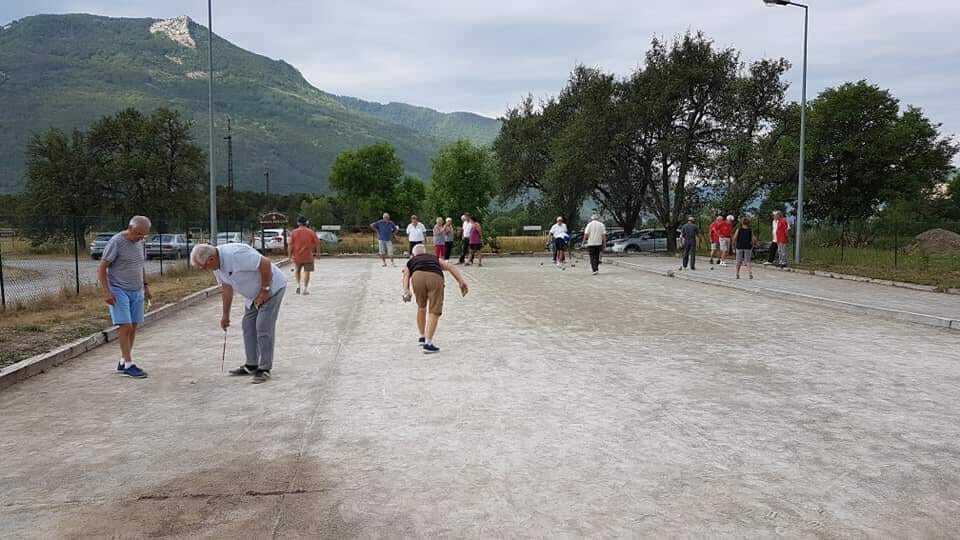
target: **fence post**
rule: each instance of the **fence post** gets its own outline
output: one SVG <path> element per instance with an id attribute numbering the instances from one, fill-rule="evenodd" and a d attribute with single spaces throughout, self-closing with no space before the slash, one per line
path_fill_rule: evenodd
<path id="1" fill-rule="evenodd" d="M 844 260 L 845 240 L 845 236 L 846 224 L 845 222 L 841 224 L 840 246 L 841 248 L 840 256 L 841 255 L 840 259 L 840 263 L 843 264 Z"/>
<path id="2" fill-rule="evenodd" d="M 161 218 L 158 223 L 158 233 L 159 255 L 159 264 L 160 276 L 163 276 L 163 260 L 164 256 L 163 245 L 164 220 Z"/>
<path id="3" fill-rule="evenodd" d="M 73 219 L 74 247 L 75 276 L 75 286 L 76 294 L 79 295 L 80 291 L 79 266 L 79 230 L 76 216 L 74 214 Z"/>
<path id="4" fill-rule="evenodd" d="M 894 228 L 895 232 L 894 258 L 894 268 L 896 269 L 898 266 L 899 239 L 899 229 L 896 225 Z"/>
<path id="5" fill-rule="evenodd" d="M 3 269 L 2 250 L 2 241 L 0 241 L 0 305 L 4 311 L 6 307 L 5 294 L 5 289 Z"/>

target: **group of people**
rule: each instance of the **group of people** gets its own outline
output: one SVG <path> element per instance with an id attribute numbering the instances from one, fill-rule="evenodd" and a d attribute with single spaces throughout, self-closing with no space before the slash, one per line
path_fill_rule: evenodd
<path id="1" fill-rule="evenodd" d="M 461 239 L 461 247 L 459 260 L 456 264 L 472 265 L 476 261 L 478 266 L 482 266 L 483 260 L 482 250 L 483 246 L 483 227 L 480 220 L 468 213 L 461 215 L 461 225 L 459 232 Z M 386 267 L 388 262 L 395 267 L 393 253 L 394 249 L 393 242 L 399 230 L 399 226 L 392 221 L 389 213 L 383 213 L 382 219 L 370 224 L 370 229 L 376 233 L 378 244 L 378 254 L 381 260 L 382 266 Z M 458 232 L 452 218 L 437 217 L 433 231 L 434 255 L 448 261 L 452 254 Z M 425 243 L 427 230 L 417 215 L 412 215 L 406 230 L 409 252 L 412 257 L 415 246 Z"/>
<path id="2" fill-rule="evenodd" d="M 753 251 L 759 244 L 759 238 L 752 228 L 752 219 L 748 216 L 742 216 L 738 223 L 733 215 L 718 215 L 710 226 L 710 263 L 712 269 L 715 259 L 720 266 L 727 266 L 727 258 L 731 253 L 735 256 L 736 278 L 740 279 L 741 268 L 745 266 L 750 279 L 753 279 L 752 266 Z M 772 241 L 769 248 L 770 263 L 785 269 L 788 263 L 788 251 L 790 224 L 781 212 L 775 210 L 772 215 L 771 232 Z M 685 270 L 688 266 L 692 270 L 696 270 L 696 253 L 699 230 L 694 219 L 691 215 L 680 229 L 680 243 L 682 250 L 682 263 L 679 270 Z"/>

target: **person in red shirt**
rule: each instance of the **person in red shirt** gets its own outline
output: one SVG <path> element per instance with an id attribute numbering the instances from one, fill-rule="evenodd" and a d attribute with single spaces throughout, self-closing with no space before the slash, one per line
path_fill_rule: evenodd
<path id="1" fill-rule="evenodd" d="M 317 254 L 320 243 L 315 231 L 308 226 L 308 220 L 302 216 L 297 219 L 298 227 L 291 233 L 288 249 L 288 254 L 292 259 L 295 266 L 295 275 L 297 282 L 296 294 L 309 295 L 308 288 L 311 274 L 314 270 L 314 259 Z"/>
<path id="2" fill-rule="evenodd" d="M 735 219 L 733 215 L 728 215 L 726 219 L 717 224 L 717 230 L 719 238 L 720 258 L 720 266 L 727 266 L 726 258 L 731 249 L 731 242 L 733 230 L 733 226 Z"/>
<path id="3" fill-rule="evenodd" d="M 777 247 L 777 266 L 783 268 L 787 267 L 789 254 L 788 250 L 790 225 L 788 221 L 783 215 L 778 212 L 777 217 L 774 223 L 775 235 L 775 239 Z"/>
<path id="4" fill-rule="evenodd" d="M 723 215 L 718 215 L 713 223 L 712 221 L 709 229 L 711 246 L 710 260 L 710 264 L 714 265 L 714 258 L 720 261 L 720 243 L 719 226 L 724 220 Z"/>

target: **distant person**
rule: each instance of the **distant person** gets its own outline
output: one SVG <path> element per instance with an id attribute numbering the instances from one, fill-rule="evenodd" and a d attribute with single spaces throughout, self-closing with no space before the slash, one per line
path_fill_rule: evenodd
<path id="1" fill-rule="evenodd" d="M 444 226 L 446 243 L 445 242 L 444 260 L 449 260 L 453 250 L 455 229 L 452 218 L 446 217 Z"/>
<path id="2" fill-rule="evenodd" d="M 752 268 L 752 257 L 753 249 L 757 244 L 757 239 L 751 227 L 751 219 L 745 216 L 740 219 L 740 224 L 735 234 L 734 241 L 736 252 L 736 279 L 740 279 L 741 266 L 746 266 L 750 279 L 753 279 Z"/>
<path id="3" fill-rule="evenodd" d="M 369 227 L 377 233 L 378 241 L 378 251 L 383 267 L 386 267 L 387 258 L 389 257 L 390 265 L 394 267 L 393 252 L 393 245 L 392 240 L 399 227 L 392 221 L 388 213 L 384 213 L 382 219 L 371 224 Z"/>
<path id="4" fill-rule="evenodd" d="M 470 257 L 467 265 L 472 265 L 476 257 L 478 267 L 482 267 L 483 230 L 479 220 L 471 217 L 471 224 L 469 242 Z"/>
<path id="5" fill-rule="evenodd" d="M 446 242 L 446 231 L 443 217 L 437 217 L 435 221 L 435 225 L 433 229 L 433 238 L 435 251 L 435 255 L 439 258 L 444 258 Z"/>
<path id="6" fill-rule="evenodd" d="M 564 253 L 569 236 L 567 226 L 564 221 L 563 217 L 558 216 L 549 231 L 551 236 L 554 250 L 554 262 L 556 266 L 562 268 L 565 262 L 565 253 Z"/>
<path id="7" fill-rule="evenodd" d="M 408 302 L 415 297 L 418 306 L 417 323 L 420 336 L 418 340 L 424 354 L 436 353 L 440 350 L 433 342 L 442 312 L 444 297 L 444 271 L 450 272 L 458 283 L 463 297 L 468 293 L 468 285 L 461 274 L 454 266 L 434 255 L 426 254 L 424 245 L 418 245 L 413 248 L 412 257 L 408 260 L 403 273 L 403 301 Z"/>
<path id="8" fill-rule="evenodd" d="M 220 327 L 225 333 L 230 324 L 230 316 L 234 293 L 240 293 L 245 299 L 245 310 L 242 322 L 245 356 L 245 364 L 229 372 L 231 376 L 253 376 L 251 383 L 259 384 L 270 380 L 274 356 L 276 329 L 276 324 L 287 283 L 282 271 L 269 259 L 246 244 L 233 243 L 214 247 L 208 244 L 199 244 L 191 251 L 191 264 L 212 272 L 221 286 L 222 312 Z"/>
<path id="9" fill-rule="evenodd" d="M 774 225 L 775 238 L 777 246 L 777 266 L 784 268 L 788 267 L 789 251 L 789 232 L 791 228 L 788 219 L 778 212 L 778 215 Z"/>
<path id="10" fill-rule="evenodd" d="M 711 223 L 709 231 L 710 233 L 711 249 L 710 258 L 711 270 L 715 258 L 719 263 L 721 254 L 719 228 L 720 224 L 724 221 L 724 217 L 722 215 L 718 215 L 715 220 Z"/>
<path id="11" fill-rule="evenodd" d="M 593 275 L 597 275 L 599 270 L 600 256 L 607 239 L 607 234 L 605 226 L 599 219 L 598 215 L 595 214 L 591 216 L 591 220 L 586 226 L 584 230 L 584 245 L 586 245 L 589 251 L 590 263 Z"/>
<path id="12" fill-rule="evenodd" d="M 309 227 L 309 223 L 306 217 L 300 216 L 297 221 L 298 227 L 290 234 L 290 242 L 288 246 L 288 254 L 291 258 L 295 266 L 295 276 L 297 283 L 296 294 L 309 295 L 309 286 L 311 275 L 315 268 L 314 263 L 315 258 L 319 256 L 319 248 L 321 244 L 315 231 Z"/>
<path id="13" fill-rule="evenodd" d="M 410 222 L 406 229 L 407 237 L 408 235 L 409 250 L 412 257 L 412 251 L 415 246 L 424 243 L 426 236 L 426 228 L 419 220 L 418 215 L 412 215 L 410 218 Z"/>
<path id="14" fill-rule="evenodd" d="M 697 237 L 699 230 L 695 223 L 695 218 L 692 216 L 688 216 L 687 223 L 680 228 L 682 241 L 682 250 L 683 256 L 681 270 L 686 269 L 689 263 L 690 270 L 695 270 L 696 259 Z"/>
<path id="15" fill-rule="evenodd" d="M 151 222 L 147 217 L 138 215 L 130 219 L 126 230 L 115 235 L 105 245 L 97 271 L 98 279 L 113 324 L 119 327 L 118 336 L 121 352 L 121 357 L 116 368 L 117 372 L 132 378 L 146 378 L 148 374 L 135 364 L 132 357 L 132 351 L 138 325 L 143 324 L 145 300 L 152 297 L 145 271 L 145 257 L 143 240 L 150 234 Z"/>
<path id="16" fill-rule="evenodd" d="M 468 213 L 466 213 L 461 216 L 462 227 L 461 228 L 461 250 L 459 259 L 457 264 L 464 264 L 465 260 L 469 253 L 470 237 L 472 226 L 472 216 Z"/>
<path id="17" fill-rule="evenodd" d="M 720 248 L 720 266 L 727 266 L 726 258 L 731 251 L 731 243 L 735 220 L 734 215 L 728 215 L 726 219 L 717 226 L 718 232 Z"/>

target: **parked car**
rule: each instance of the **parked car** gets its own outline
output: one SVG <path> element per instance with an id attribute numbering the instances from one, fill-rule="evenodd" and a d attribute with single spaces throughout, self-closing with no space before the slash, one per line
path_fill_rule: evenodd
<path id="1" fill-rule="evenodd" d="M 217 235 L 217 245 L 229 243 L 242 243 L 242 232 L 219 232 Z"/>
<path id="2" fill-rule="evenodd" d="M 316 233 L 318 240 L 319 240 L 328 246 L 336 246 L 339 242 L 339 238 L 335 233 L 328 231 L 317 231 Z"/>
<path id="3" fill-rule="evenodd" d="M 106 245 L 111 238 L 117 234 L 116 232 L 109 232 L 105 233 L 97 233 L 93 241 L 89 247 L 89 252 L 92 259 L 97 260 L 101 258 Z"/>
<path id="4" fill-rule="evenodd" d="M 261 231 L 254 231 L 252 235 L 251 246 L 260 251 L 281 251 L 285 248 L 284 237 L 284 229 L 264 229 L 261 236 Z M 266 247 L 262 246 L 265 242 Z"/>
<path id="5" fill-rule="evenodd" d="M 609 240 L 604 250 L 615 253 L 666 251 L 667 247 L 667 238 L 665 229 L 645 229 L 632 233 L 631 235 L 610 241 Z"/>
<path id="6" fill-rule="evenodd" d="M 156 234 L 151 236 L 145 245 L 146 255 L 147 259 L 163 258 L 186 259 L 190 256 L 190 250 L 192 246 L 188 240 L 186 234 Z"/>

